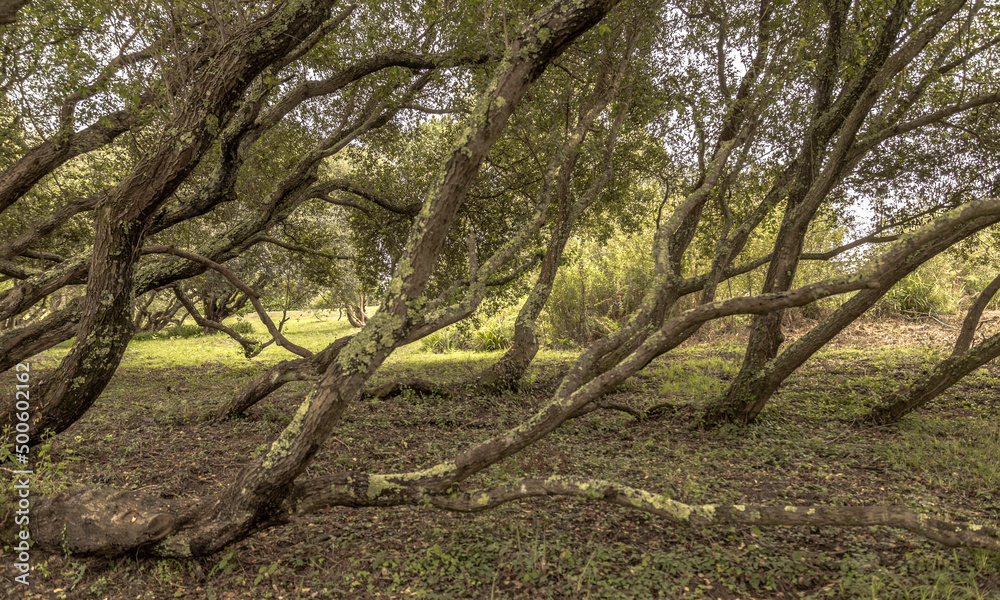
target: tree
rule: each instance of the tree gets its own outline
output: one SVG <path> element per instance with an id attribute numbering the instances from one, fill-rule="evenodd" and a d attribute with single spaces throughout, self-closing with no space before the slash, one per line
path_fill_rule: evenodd
<path id="1" fill-rule="evenodd" d="M 130 338 L 133 298 L 213 270 L 257 304 L 260 296 L 225 264 L 259 243 L 304 244 L 266 234 L 315 199 L 375 215 L 376 207 L 397 215 L 399 232 L 354 239 L 372 242 L 354 260 L 388 265 L 378 309 L 358 332 L 314 353 L 291 344 L 270 321 L 272 340 L 301 357 L 280 363 L 242 392 L 223 412 L 234 412 L 293 378 L 317 378 L 285 430 L 217 496 L 172 501 L 136 492 L 83 487 L 40 502 L 35 512 L 44 525 L 33 537 L 43 545 L 78 552 L 150 552 L 163 556 L 206 555 L 292 514 L 331 505 L 372 506 L 425 503 L 458 511 L 484 510 L 512 500 L 547 495 L 594 497 L 684 523 L 891 525 L 949 544 L 998 548 L 998 533 L 975 524 L 958 526 L 887 507 L 693 507 L 604 478 L 547 477 L 483 490 L 467 489 L 464 480 L 540 440 L 711 320 L 737 314 L 758 315 L 741 374 L 706 419 L 751 421 L 780 380 L 920 263 L 1000 220 L 1000 199 L 956 159 L 939 162 L 954 193 L 922 226 L 885 242 L 888 249 L 850 275 L 823 281 L 795 281 L 806 235 L 822 209 L 833 211 L 877 176 L 859 167 L 890 161 L 897 146 L 1000 101 L 995 91 L 947 84 L 947 75 L 963 70 L 993 83 L 990 61 L 997 39 L 981 5 L 949 0 L 930 6 L 895 0 L 886 12 L 844 1 L 787 6 L 764 0 L 721 7 L 692 2 L 674 6 L 612 0 L 557 0 L 535 12 L 519 6 L 517 34 L 509 35 L 507 17 L 486 25 L 486 35 L 471 35 L 475 2 L 451 12 L 433 3 L 408 5 L 403 18 L 386 19 L 379 3 L 333 11 L 331 2 L 313 0 L 266 7 L 232 5 L 232 13 L 170 11 L 143 30 L 148 49 L 113 59 L 85 85 L 61 91 L 61 120 L 0 177 L 2 208 L 19 210 L 25 193 L 70 160 L 129 132 L 143 147 L 118 181 L 82 200 L 59 199 L 2 247 L 4 275 L 17 282 L 0 294 L 0 318 L 22 314 L 65 285 L 87 285 L 85 295 L 0 337 L 8 362 L 75 335 L 72 351 L 35 392 L 44 408 L 31 423 L 33 440 L 44 430 L 61 431 L 87 410 L 110 379 Z M 648 178 L 636 164 L 666 162 L 642 148 L 663 146 L 672 163 L 651 249 L 655 269 L 642 301 L 621 327 L 587 346 L 534 417 L 436 464 L 408 473 L 343 472 L 304 480 L 302 475 L 343 414 L 394 349 L 472 315 L 492 285 L 534 267 L 541 231 L 549 234 L 524 322 L 514 373 L 532 352 L 530 327 L 568 237 L 611 180 L 615 167 Z M 409 147 L 437 166 L 425 177 L 394 156 L 369 157 L 373 172 L 324 178 L 322 163 L 365 135 L 372 151 Z M 111 96 L 124 105 L 78 131 L 72 113 L 85 99 L 101 96 L 116 70 L 156 59 L 161 68 L 152 79 L 140 68 L 130 96 Z M 780 311 L 851 291 L 857 294 L 781 355 Z M 86 249 L 39 270 L 31 248 L 84 212 L 94 225 Z M 227 201 L 254 207 L 186 250 L 155 236 L 224 215 Z M 760 293 L 719 299 L 719 283 L 764 264 L 769 271 Z M 561 92 L 564 100 L 546 143 L 519 134 L 548 121 L 530 103 Z M 404 126 L 407 114 L 448 111 L 463 102 L 464 117 L 451 124 Z M 768 256 L 747 256 L 748 241 L 771 222 L 779 224 Z M 596 69 L 573 70 L 574 44 L 601 46 Z M 490 224 L 462 211 L 482 206 L 497 212 L 514 199 L 510 223 Z M 690 260 L 696 241 L 712 240 L 710 262 Z M 472 83 L 457 86 L 442 70 L 467 66 Z M 408 196 L 393 183 L 411 180 L 426 186 L 424 195 Z M 506 185 L 502 167 L 517 177 L 538 173 L 531 185 Z M 930 135 L 917 144 L 930 155 L 949 151 Z M 455 133 L 446 150 L 432 150 L 444 131 Z M 622 137 L 629 137 L 635 156 L 623 161 Z M 927 207 L 904 205 L 897 212 L 911 217 Z M 379 177 L 378 164 L 397 178 Z"/>

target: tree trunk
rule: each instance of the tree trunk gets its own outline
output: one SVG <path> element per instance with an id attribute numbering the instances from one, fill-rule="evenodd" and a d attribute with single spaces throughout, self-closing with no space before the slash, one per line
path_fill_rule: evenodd
<path id="1" fill-rule="evenodd" d="M 750 422 L 757 416 L 782 382 L 818 350 L 870 308 L 900 280 L 928 260 L 955 243 L 1000 220 L 997 214 L 997 200 L 985 200 L 971 203 L 948 213 L 892 246 L 874 265 L 877 275 L 878 286 L 860 291 L 774 359 L 742 380 L 736 379 L 725 396 L 709 405 L 703 417 L 703 425 L 712 426 L 724 422 Z"/>
<path id="2" fill-rule="evenodd" d="M 1000 275 L 986 287 L 969 309 L 951 355 L 920 380 L 904 389 L 889 396 L 882 405 L 875 408 L 863 419 L 864 423 L 882 425 L 898 421 L 904 415 L 922 406 L 959 381 L 969 373 L 990 361 L 1000 356 L 1000 334 L 994 335 L 973 348 L 974 336 L 982 315 L 992 298 L 1000 289 Z"/>
<path id="3" fill-rule="evenodd" d="M 539 348 L 537 336 L 537 320 L 549 298 L 563 251 L 568 241 L 572 223 L 566 223 L 565 219 L 555 227 L 543 260 L 538 277 L 516 319 L 512 344 L 498 361 L 479 375 L 477 385 L 490 389 L 515 389 L 533 360 Z"/>
<path id="4" fill-rule="evenodd" d="M 191 94 L 170 135 L 119 184 L 107 196 L 95 210 L 95 235 L 80 323 L 74 345 L 55 372 L 39 384 L 36 393 L 41 409 L 33 412 L 29 435 L 33 443 L 42 442 L 42 431 L 62 432 L 86 412 L 113 376 L 131 336 L 135 268 L 148 221 L 188 176 L 217 137 L 219 125 L 228 122 L 236 100 L 263 69 L 298 45 L 298 40 L 325 20 L 332 0 L 315 0 L 285 6 L 274 11 L 252 25 L 221 49 L 210 69 L 195 76 Z M 254 37 L 254 44 L 248 44 L 244 36 Z"/>
<path id="5" fill-rule="evenodd" d="M 362 307 L 349 303 L 344 305 L 344 309 L 346 313 L 349 322 L 352 327 L 361 328 L 367 324 L 367 317 Z"/>
<path id="6" fill-rule="evenodd" d="M 132 323 L 134 266 L 138 256 L 137 250 L 142 238 L 141 222 L 113 218 L 120 212 L 114 202 L 97 210 L 94 249 L 86 295 L 81 306 L 82 315 L 73 347 L 54 373 L 40 383 L 36 391 L 43 409 L 34 411 L 29 434 L 33 443 L 42 442 L 41 433 L 49 430 L 60 433 L 74 423 L 91 405 L 111 379 L 132 336 Z M 127 202 L 132 196 L 118 196 Z"/>

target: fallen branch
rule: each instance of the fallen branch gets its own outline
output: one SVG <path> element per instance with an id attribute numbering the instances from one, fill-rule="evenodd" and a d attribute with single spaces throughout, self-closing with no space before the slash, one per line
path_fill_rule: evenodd
<path id="1" fill-rule="evenodd" d="M 280 520 L 333 506 L 368 507 L 427 505 L 454 512 L 482 512 L 512 501 L 551 496 L 564 496 L 596 500 L 656 515 L 671 523 L 697 528 L 723 525 L 868 527 L 883 526 L 906 530 L 949 547 L 972 547 L 1000 551 L 1000 531 L 976 523 L 960 524 L 951 523 L 898 506 L 830 506 L 689 505 L 652 492 L 609 481 L 569 476 L 524 479 L 505 485 L 469 492 L 450 490 L 432 493 L 410 482 L 421 479 L 423 472 L 386 475 L 343 472 L 294 484 Z M 172 544 L 171 538 L 183 538 L 185 529 L 195 526 L 193 516 L 201 502 L 213 502 L 213 498 L 168 501 L 153 495 L 98 487 L 77 487 L 50 498 L 38 498 L 35 510 L 41 526 L 32 535 L 41 548 L 54 552 L 123 554 L 138 551 L 165 557 L 189 556 L 185 547 Z"/>
<path id="2" fill-rule="evenodd" d="M 625 404 L 609 402 L 596 402 L 585 406 L 571 416 L 570 418 L 578 418 L 600 409 L 610 410 L 614 410 L 626 413 L 634 418 L 638 421 L 644 421 L 650 416 L 648 412 L 644 413 Z"/>
<path id="3" fill-rule="evenodd" d="M 1000 551 L 1000 532 L 993 528 L 974 523 L 958 524 L 948 522 L 898 506 L 837 506 L 688 505 L 658 494 L 610 481 L 567 476 L 552 476 L 544 479 L 532 478 L 479 491 L 432 493 L 405 485 L 407 478 L 420 473 L 401 475 L 370 475 L 358 473 L 343 473 L 296 484 L 293 495 L 294 512 L 301 514 L 329 506 L 387 506 L 407 504 L 430 504 L 441 509 L 459 512 L 479 512 L 492 509 L 508 502 L 548 496 L 567 496 L 597 500 L 657 515 L 674 524 L 702 527 L 736 524 L 762 526 L 820 526 L 853 527 L 883 526 L 906 530 L 949 547 L 974 547 Z"/>

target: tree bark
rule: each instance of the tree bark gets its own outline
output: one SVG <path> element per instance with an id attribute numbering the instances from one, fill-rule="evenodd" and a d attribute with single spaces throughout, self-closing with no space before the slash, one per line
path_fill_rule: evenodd
<path id="1" fill-rule="evenodd" d="M 39 384 L 40 410 L 33 411 L 30 434 L 33 443 L 42 441 L 41 433 L 48 430 L 59 433 L 76 421 L 91 405 L 110 380 L 132 335 L 131 329 L 135 270 L 148 221 L 191 172 L 216 138 L 220 126 L 229 120 L 233 108 L 252 80 L 272 62 L 279 60 L 298 45 L 298 41 L 325 20 L 333 0 L 315 0 L 285 6 L 274 11 L 227 42 L 210 69 L 195 75 L 192 93 L 172 132 L 149 157 L 139 162 L 131 174 L 103 199 L 95 212 L 95 236 L 87 283 L 87 292 L 74 346 L 55 372 Z"/>
<path id="2" fill-rule="evenodd" d="M 863 423 L 874 425 L 883 425 L 896 422 L 905 415 L 923 406 L 976 369 L 1000 356 L 1000 334 L 992 336 L 974 347 L 972 345 L 975 333 L 983 313 L 995 294 L 1000 290 L 1000 276 L 998 276 L 982 291 L 968 311 L 961 330 L 954 347 L 952 354 L 917 382 L 892 394 L 862 419 Z"/>
<path id="3" fill-rule="evenodd" d="M 859 292 L 774 359 L 740 382 L 739 386 L 734 382 L 727 394 L 707 407 L 702 422 L 706 427 L 725 422 L 749 423 L 757 416 L 783 381 L 816 352 L 870 308 L 900 280 L 925 262 L 950 246 L 982 229 L 1000 221 L 1000 200 L 991 199 L 973 202 L 952 211 L 895 243 L 871 268 L 878 285 Z"/>

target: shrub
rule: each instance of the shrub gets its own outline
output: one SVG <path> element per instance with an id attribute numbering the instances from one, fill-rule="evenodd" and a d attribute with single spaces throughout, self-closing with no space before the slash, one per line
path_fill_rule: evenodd
<path id="1" fill-rule="evenodd" d="M 935 257 L 901 280 L 888 292 L 881 302 L 882 313 L 889 312 L 907 315 L 951 314 L 957 312 L 961 299 L 961 294 L 958 288 L 956 275 L 951 267 L 940 257 Z"/>
<path id="2" fill-rule="evenodd" d="M 475 328 L 470 328 L 471 323 L 465 322 L 449 326 L 432 334 L 427 336 L 420 340 L 420 349 L 426 352 L 445 353 L 463 350 L 481 352 L 489 352 L 508 349 L 512 343 L 514 324 L 517 313 L 515 306 L 479 321 Z"/>
<path id="3" fill-rule="evenodd" d="M 459 327 L 452 325 L 426 336 L 420 340 L 420 349 L 425 352 L 446 353 L 463 349 L 467 347 L 468 343 L 464 334 Z"/>
<path id="4" fill-rule="evenodd" d="M 653 273 L 653 263 L 649 250 L 651 246 L 651 231 L 636 234 L 616 236 L 606 241 L 574 241 L 566 254 L 576 255 L 557 275 L 545 313 L 548 322 L 544 328 L 549 338 L 547 342 L 551 345 L 586 344 L 619 328 L 640 302 Z"/>
<path id="5" fill-rule="evenodd" d="M 255 332 L 253 325 L 248 321 L 241 319 L 229 327 L 235 332 L 242 335 L 251 334 Z"/>
<path id="6" fill-rule="evenodd" d="M 489 352 L 508 349 L 512 343 L 513 337 L 513 320 L 506 317 L 502 314 L 498 314 L 484 321 L 474 332 L 475 345 L 473 349 L 480 352 Z"/>

